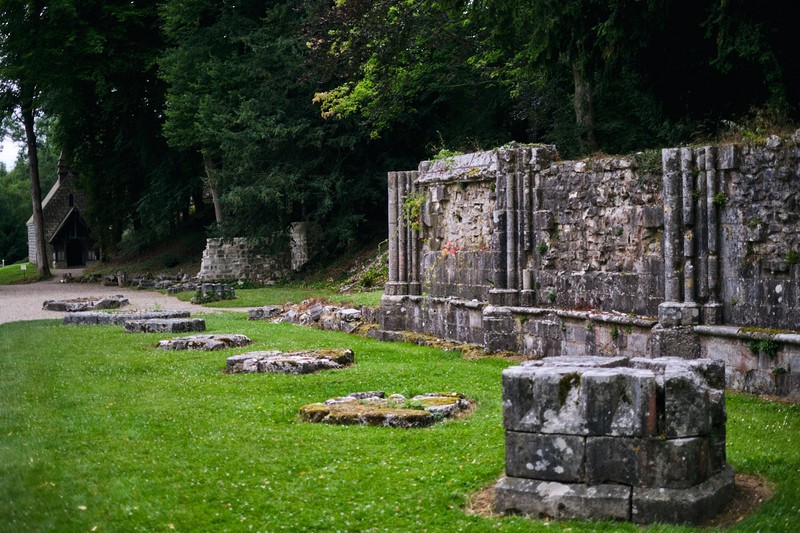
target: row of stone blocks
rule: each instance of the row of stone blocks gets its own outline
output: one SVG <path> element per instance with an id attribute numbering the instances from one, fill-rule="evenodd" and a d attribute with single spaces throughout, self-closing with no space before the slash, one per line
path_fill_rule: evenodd
<path id="1" fill-rule="evenodd" d="M 724 364 L 710 359 L 687 360 L 675 358 L 639 359 L 596 357 L 555 357 L 507 369 L 503 372 L 504 425 L 506 432 L 506 477 L 498 484 L 496 506 L 500 512 L 564 518 L 612 518 L 644 523 L 659 521 L 699 523 L 717 513 L 729 498 L 733 488 L 733 471 L 726 465 L 725 442 Z"/>
<path id="2" fill-rule="evenodd" d="M 200 318 L 190 318 L 189 311 L 163 311 L 161 312 L 124 313 L 80 312 L 67 314 L 62 321 L 66 325 L 117 325 L 124 326 L 126 333 L 180 333 L 200 331 L 205 331 L 205 320 Z"/>

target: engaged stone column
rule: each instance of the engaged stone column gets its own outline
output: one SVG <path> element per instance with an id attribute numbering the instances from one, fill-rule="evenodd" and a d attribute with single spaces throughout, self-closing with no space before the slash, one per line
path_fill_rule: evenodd
<path id="1" fill-rule="evenodd" d="M 408 295 L 421 295 L 420 264 L 420 237 L 419 232 L 409 227 L 410 250 L 409 259 L 410 272 L 408 290 Z M 409 187 L 409 191 L 413 190 L 414 184 L 419 175 L 418 171 L 413 171 L 408 173 Z"/>
<path id="2" fill-rule="evenodd" d="M 720 301 L 718 233 L 718 208 L 714 201 L 718 189 L 717 184 L 717 173 L 716 169 L 717 151 L 716 147 L 705 147 L 706 177 L 705 197 L 706 205 L 707 251 L 708 251 L 707 270 L 708 301 L 704 307 L 704 323 L 709 324 L 720 324 L 722 320 L 722 306 Z"/>
<path id="3" fill-rule="evenodd" d="M 406 294 L 407 290 L 404 280 L 405 276 L 405 232 L 406 226 L 403 215 L 403 209 L 405 173 L 392 172 L 388 173 L 388 209 L 389 241 L 388 245 L 389 251 L 389 280 L 385 287 L 385 295 L 394 296 Z"/>
<path id="4" fill-rule="evenodd" d="M 665 301 L 659 305 L 659 324 L 664 327 L 687 326 L 699 323 L 700 315 L 699 307 L 695 301 L 695 271 L 693 259 L 695 254 L 693 201 L 694 185 L 693 151 L 689 148 L 681 149 L 663 149 L 662 154 L 664 218 L 664 240 L 663 245 L 665 285 Z"/>

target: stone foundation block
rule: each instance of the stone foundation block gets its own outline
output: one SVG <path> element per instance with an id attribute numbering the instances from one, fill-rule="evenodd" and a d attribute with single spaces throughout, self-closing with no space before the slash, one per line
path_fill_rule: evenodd
<path id="1" fill-rule="evenodd" d="M 684 489 L 652 488 L 633 488 L 631 520 L 638 523 L 646 524 L 657 522 L 699 524 L 716 515 L 731 498 L 734 488 L 734 472 L 730 466 L 726 466 L 723 470 L 699 485 Z"/>
<path id="2" fill-rule="evenodd" d="M 585 415 L 589 435 L 599 435 L 626 436 L 630 437 L 655 435 L 657 431 L 656 382 L 653 373 L 648 371 L 628 368 L 615 368 L 613 369 L 592 369 L 583 373 L 581 384 L 582 394 L 585 404 Z"/>
<path id="3" fill-rule="evenodd" d="M 585 439 L 580 437 L 561 435 L 547 435 L 507 431 L 505 436 L 506 450 L 506 474 L 511 477 L 526 478 L 567 482 L 576 482 L 581 481 L 583 477 L 585 445 Z"/>
<path id="4" fill-rule="evenodd" d="M 534 517 L 564 519 L 607 519 L 630 520 L 631 487 L 619 485 L 602 485 L 588 486 L 580 484 L 566 484 L 557 482 L 505 477 L 497 483 L 495 506 L 497 512 L 507 514 L 520 514 Z"/>
<path id="5" fill-rule="evenodd" d="M 126 333 L 180 333 L 205 330 L 205 323 L 204 319 L 198 318 L 172 318 L 168 319 L 129 320 L 124 323 Z"/>
<path id="6" fill-rule="evenodd" d="M 639 439 L 635 438 L 603 437 L 588 437 L 586 445 L 586 480 L 590 485 L 606 483 L 619 483 L 639 487 L 688 488 L 704 481 L 710 476 L 708 439 L 700 438 L 662 440 L 658 438 Z"/>
<path id="7" fill-rule="evenodd" d="M 582 368 L 568 367 L 513 367 L 503 371 L 503 397 L 505 429 L 511 431 L 550 433 L 577 435 L 584 435 L 589 433 L 584 415 L 584 405 L 580 396 Z"/>
<path id="8" fill-rule="evenodd" d="M 109 313 L 86 311 L 88 312 L 77 312 L 66 315 L 63 320 L 63 325 L 124 325 L 126 321 L 134 320 L 157 319 L 182 318 L 188 318 L 191 314 L 187 311 L 160 311 L 136 313 Z"/>
<path id="9" fill-rule="evenodd" d="M 211 335 L 197 335 L 179 338 L 162 340 L 158 343 L 157 348 L 168 350 L 195 350 L 214 351 L 229 348 L 247 346 L 253 342 L 246 336 L 241 334 L 213 334 Z"/>

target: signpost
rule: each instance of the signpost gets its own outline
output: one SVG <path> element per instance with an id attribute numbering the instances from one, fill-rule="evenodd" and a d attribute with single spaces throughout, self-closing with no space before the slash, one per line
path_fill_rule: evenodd
<path id="1" fill-rule="evenodd" d="M 27 264 L 24 263 L 20 265 L 21 270 L 23 273 L 23 278 L 27 277 L 26 276 Z"/>

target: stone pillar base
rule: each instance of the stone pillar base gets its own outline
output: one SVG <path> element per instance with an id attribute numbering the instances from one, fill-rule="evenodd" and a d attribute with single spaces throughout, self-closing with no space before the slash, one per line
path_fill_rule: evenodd
<path id="1" fill-rule="evenodd" d="M 489 304 L 495 306 L 506 306 L 510 307 L 519 305 L 519 291 L 515 289 L 491 289 L 489 292 Z"/>
<path id="2" fill-rule="evenodd" d="M 408 284 L 403 282 L 388 282 L 385 286 L 384 294 L 388 296 L 399 296 L 408 294 Z"/>
<path id="3" fill-rule="evenodd" d="M 420 282 L 410 282 L 408 285 L 408 294 L 414 296 L 420 296 L 422 293 L 422 287 Z"/>
<path id="4" fill-rule="evenodd" d="M 672 327 L 664 327 L 659 324 L 652 328 L 650 337 L 647 347 L 647 354 L 649 358 L 668 357 L 677 357 L 685 359 L 695 359 L 701 356 L 700 346 L 698 337 L 692 326 Z"/>
<path id="5" fill-rule="evenodd" d="M 589 485 L 578 483 L 566 483 L 510 477 L 504 477 L 497 483 L 495 506 L 497 512 L 505 514 L 521 514 L 538 518 L 543 516 L 559 519 L 629 520 L 639 524 L 664 523 L 686 523 L 699 525 L 718 514 L 730 499 L 734 488 L 734 471 L 727 465 L 723 470 L 700 484 L 684 489 L 644 488 L 613 484 Z"/>
<path id="6" fill-rule="evenodd" d="M 697 325 L 700 323 L 701 310 L 699 305 L 691 302 L 687 303 L 677 302 L 665 302 L 660 304 L 658 308 L 659 314 L 659 324 L 664 327 L 671 327 Z"/>
<path id="7" fill-rule="evenodd" d="M 535 291 L 531 290 L 522 290 L 519 295 L 519 305 L 523 307 L 533 307 L 535 303 Z"/>
<path id="8" fill-rule="evenodd" d="M 484 349 L 489 352 L 512 351 L 516 351 L 517 346 L 516 341 L 516 326 L 514 318 L 509 309 L 501 307 L 490 306 L 484 308 L 482 317 L 484 336 Z"/>
<path id="9" fill-rule="evenodd" d="M 723 316 L 723 306 L 719 303 L 710 303 L 703 306 L 702 311 L 702 318 L 703 324 L 714 325 L 722 324 Z"/>

